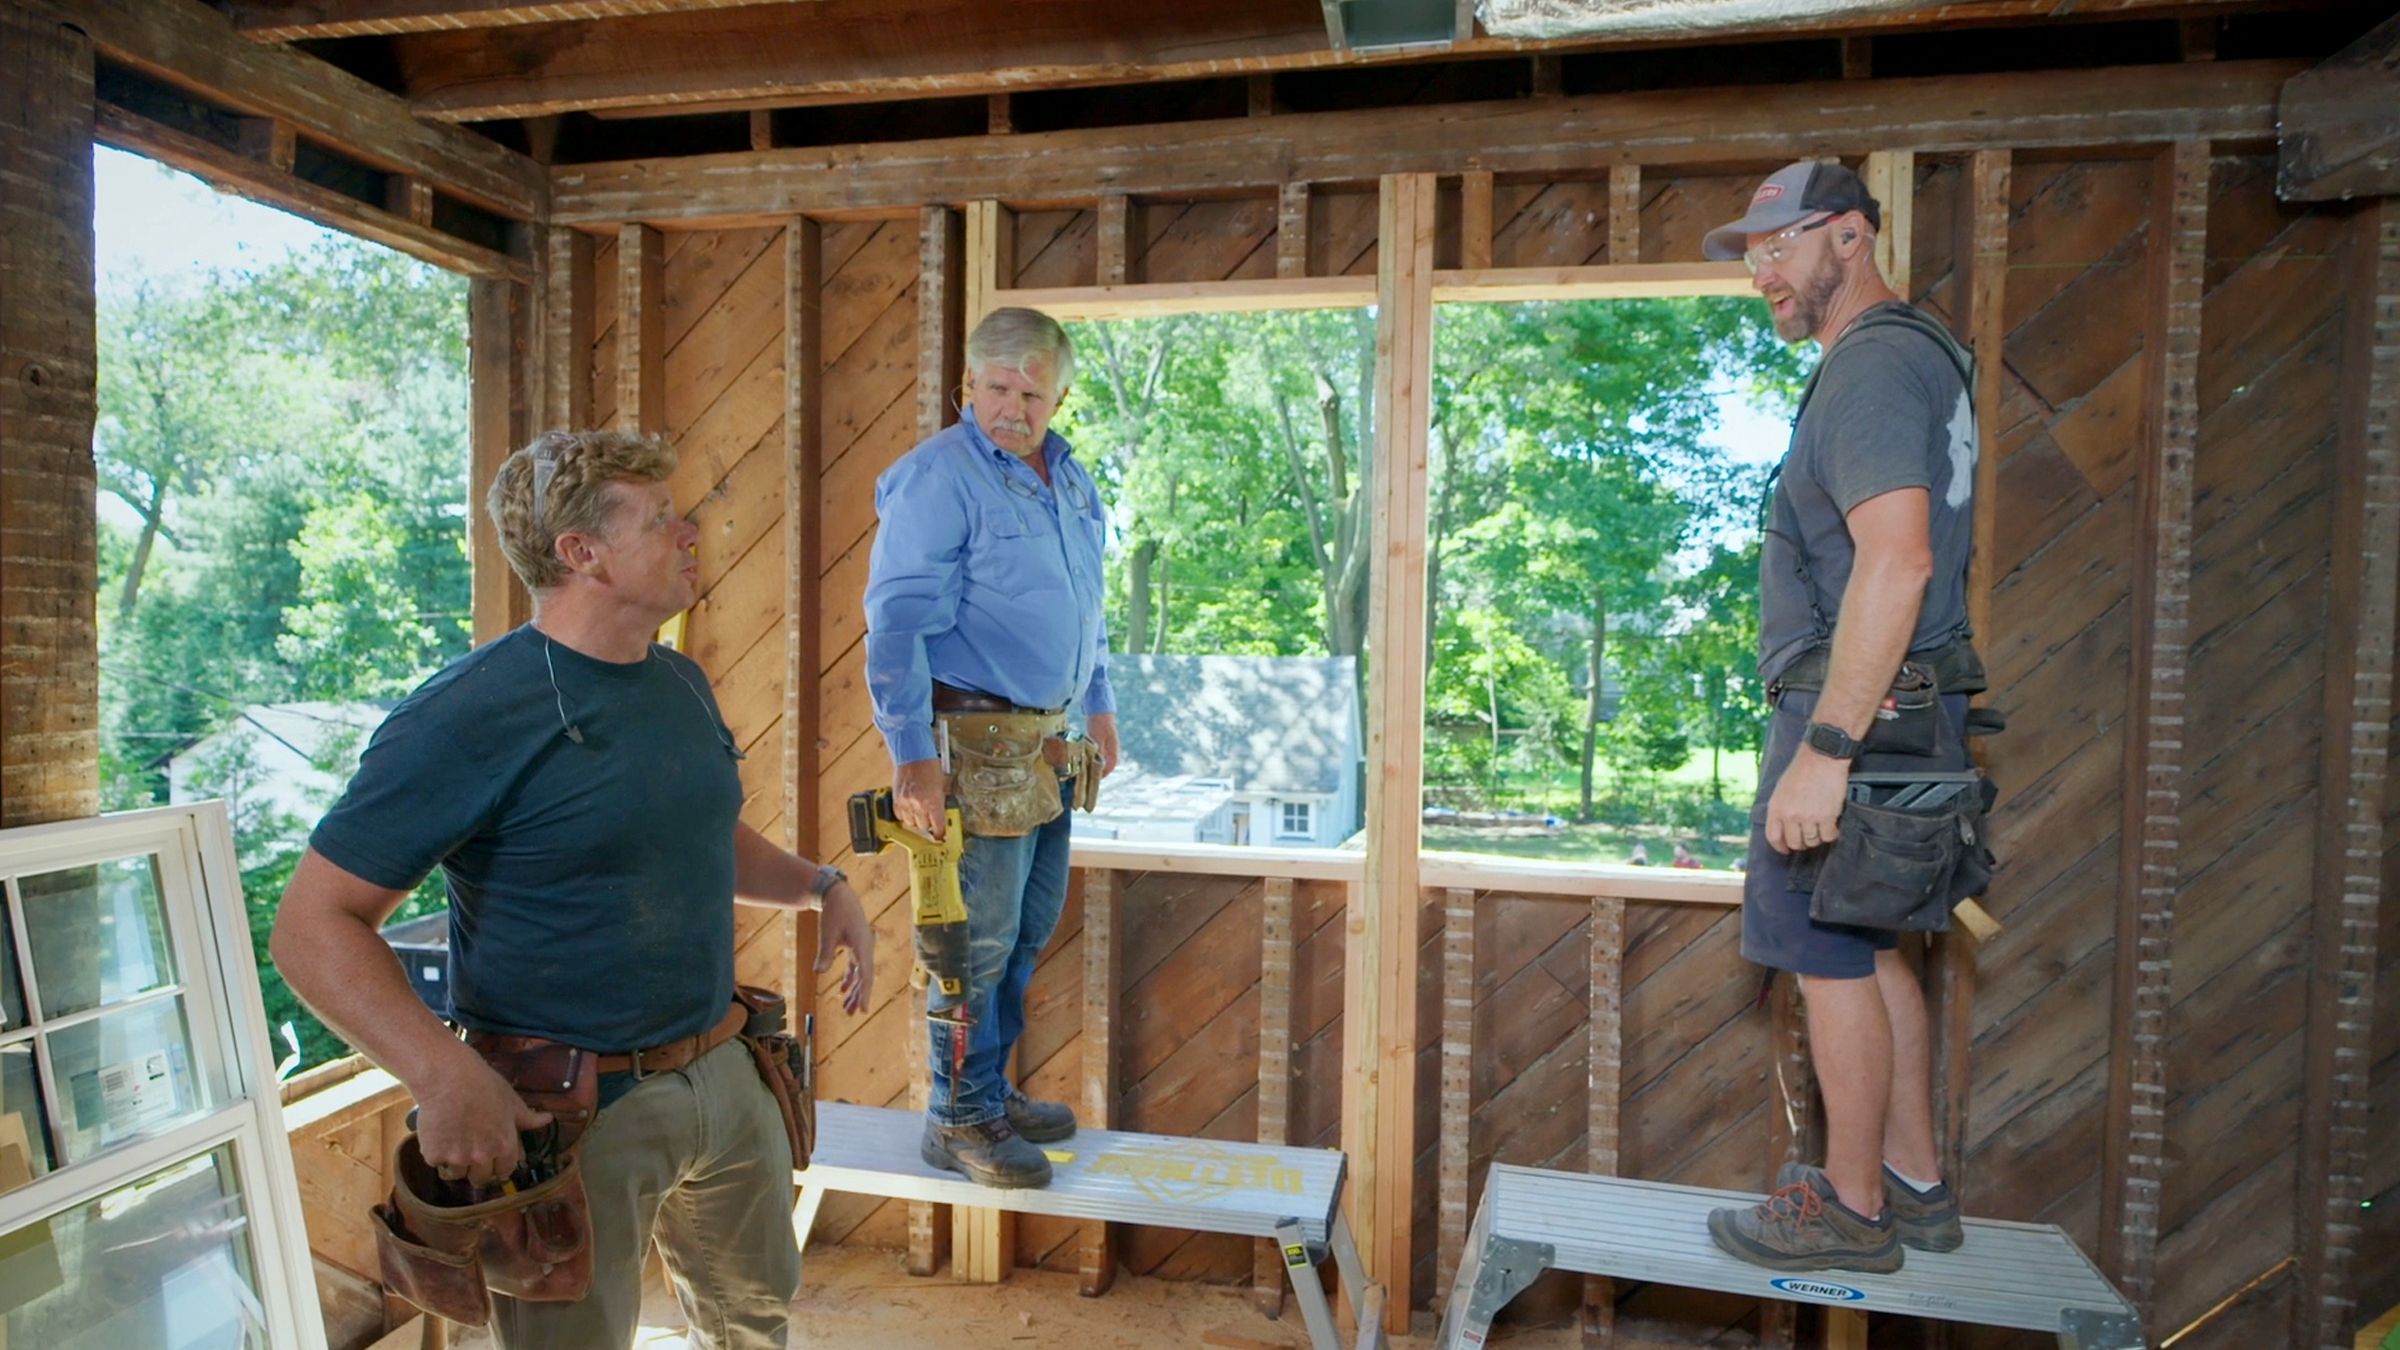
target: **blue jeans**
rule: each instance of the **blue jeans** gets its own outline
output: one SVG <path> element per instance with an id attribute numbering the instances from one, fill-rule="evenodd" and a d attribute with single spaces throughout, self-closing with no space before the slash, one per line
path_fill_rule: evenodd
<path id="1" fill-rule="evenodd" d="M 1020 838 L 969 836 L 960 865 L 960 880 L 969 917 L 969 975 L 966 1000 L 970 1018 L 963 1067 L 954 1075 L 956 1024 L 935 1018 L 928 1021 L 932 1075 L 928 1114 L 934 1122 L 951 1125 L 978 1124 L 1002 1116 L 1011 1087 L 1006 1078 L 1007 1059 L 1025 1028 L 1024 999 L 1040 954 L 1053 934 L 1063 910 L 1069 871 L 1071 811 L 1063 811 L 1058 818 Z"/>

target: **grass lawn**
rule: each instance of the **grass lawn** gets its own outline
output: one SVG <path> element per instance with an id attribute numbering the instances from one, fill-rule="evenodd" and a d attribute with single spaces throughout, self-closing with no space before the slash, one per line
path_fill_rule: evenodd
<path id="1" fill-rule="evenodd" d="M 1746 835 L 1706 836 L 1661 825 L 1569 824 L 1555 831 L 1427 825 L 1423 832 L 1427 848 L 1559 861 L 1628 862 L 1635 843 L 1644 845 L 1651 865 L 1669 864 L 1678 841 L 1710 868 L 1733 869 L 1743 859 L 1747 845 Z M 1572 770 L 1521 793 L 1511 793 L 1507 804 L 1572 820 L 1580 805 L 1580 778 Z M 1748 752 L 1725 752 L 1715 766 L 1724 801 L 1745 811 L 1755 791 L 1757 762 Z M 1703 751 L 1677 769 L 1656 775 L 1654 781 L 1667 792 L 1706 790 L 1712 779 L 1711 755 Z M 1606 792 L 1608 777 L 1604 769 L 1599 790 Z"/>

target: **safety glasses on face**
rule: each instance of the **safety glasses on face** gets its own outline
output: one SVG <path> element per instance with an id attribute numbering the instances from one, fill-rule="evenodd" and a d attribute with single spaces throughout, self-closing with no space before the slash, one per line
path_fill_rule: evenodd
<path id="1" fill-rule="evenodd" d="M 1750 273 L 1755 274 L 1763 267 L 1779 265 L 1792 255 L 1800 236 L 1829 224 L 1839 217 L 1827 215 L 1812 221 L 1789 227 L 1772 235 L 1742 255 L 1742 260 Z"/>

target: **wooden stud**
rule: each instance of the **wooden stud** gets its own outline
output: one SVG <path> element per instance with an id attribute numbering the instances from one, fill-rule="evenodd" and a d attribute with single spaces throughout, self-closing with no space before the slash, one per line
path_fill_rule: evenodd
<path id="1" fill-rule="evenodd" d="M 469 283 L 470 392 L 470 500 L 481 501 L 502 463 L 522 442 L 514 414 L 521 368 L 516 337 L 522 289 L 503 280 L 482 279 Z M 471 610 L 473 639 L 479 644 L 504 634 L 530 618 L 530 597 L 506 561 L 487 512 L 470 511 Z"/>
<path id="2" fill-rule="evenodd" d="M 664 240 L 659 231 L 642 223 L 621 225 L 618 232 L 618 317 L 616 326 L 619 358 L 617 423 L 620 430 L 653 435 L 664 430 L 664 336 L 665 304 L 663 274 Z"/>
<path id="3" fill-rule="evenodd" d="M 963 227 L 960 212 L 943 206 L 925 206 L 919 210 L 918 351 L 918 436 L 921 441 L 955 421 L 963 371 Z M 949 1207 L 914 1201 L 908 1207 L 909 1253 L 907 1263 L 911 1273 L 925 1275 L 938 1268 L 956 1228 L 944 1213 Z M 922 1077 L 929 1091 L 930 1070 L 921 1053 L 912 1056 L 912 1080 Z M 923 991 L 913 993 L 914 1026 L 924 1023 Z M 963 1260 L 972 1252 L 951 1254 Z"/>
<path id="4" fill-rule="evenodd" d="M 1770 1176 L 1788 1162 L 1810 1161 L 1817 1157 L 1821 1128 L 1805 1013 L 1795 976 L 1774 972 L 1767 988 L 1770 1016 L 1770 1055 L 1769 1150 L 1766 1167 Z M 1797 1306 L 1787 1301 L 1772 1301 L 1761 1304 L 1761 1350 L 1792 1350 L 1797 1338 Z"/>
<path id="5" fill-rule="evenodd" d="M 387 180 L 387 210 L 417 226 L 430 229 L 434 227 L 435 195 L 433 186 L 419 178 L 402 175 Z"/>
<path id="6" fill-rule="evenodd" d="M 1286 876 L 1263 879 L 1262 942 L 1258 1032 L 1257 1141 L 1265 1145 L 1290 1143 L 1290 1088 L 1293 1042 L 1294 882 Z M 1278 1244 L 1263 1239 L 1254 1245 L 1252 1300 L 1263 1316 L 1280 1317 L 1288 1281 Z"/>
<path id="7" fill-rule="evenodd" d="M 1395 1331 L 1405 1333 L 1413 1305 L 1411 1259 L 1418 937 L 1424 666 L 1417 660 L 1376 662 L 1369 680 L 1367 782 L 1372 785 L 1360 895 L 1346 922 L 1343 1144 L 1353 1163 L 1352 1224 L 1368 1277 L 1386 1286 Z M 1379 573 L 1372 588 L 1369 622 L 1372 649 L 1383 653 L 1424 650 L 1428 447 L 1430 419 L 1433 242 L 1436 229 L 1436 179 L 1428 173 L 1385 176 L 1380 187 L 1375 418 L 1378 439 L 1370 477 Z"/>
<path id="8" fill-rule="evenodd" d="M 559 166 L 551 175 L 551 223 L 599 225 L 628 220 L 771 224 L 798 212 L 865 211 L 989 197 L 1018 201 L 1089 201 L 1096 183 L 1126 195 L 1269 190 L 1289 181 L 1351 181 L 1386 172 L 1538 174 L 1588 170 L 1599 159 L 1682 164 L 1753 164 L 1824 152 L 1823 110 L 1830 102 L 1842 108 L 1840 142 L 1851 145 L 1908 145 L 1920 154 L 1992 148 L 2154 145 L 2184 136 L 2229 140 L 2273 135 L 2283 81 L 2300 68 L 2288 60 L 2157 65 L 2130 69 L 2018 72 L 1853 84 L 1838 81 L 1722 90 L 1671 90 L 1480 106 L 1473 118 L 1440 104 L 1019 134 L 1007 156 L 990 155 L 982 134 L 945 140 L 782 149 L 767 155 L 706 155 Z"/>
<path id="9" fill-rule="evenodd" d="M 1610 167 L 1607 263 L 1619 267 L 1640 265 L 1641 261 L 1641 208 L 1643 195 L 1640 165 L 1622 164 Z"/>
<path id="10" fill-rule="evenodd" d="M 578 429 L 587 427 L 592 415 L 594 312 L 594 248 L 591 236 L 563 227 L 547 232 L 542 305 L 542 400 L 539 421 L 543 428 Z"/>
<path id="11" fill-rule="evenodd" d="M 1471 1217 L 1470 1178 L 1474 1014 L 1475 892 L 1461 888 L 1445 888 L 1444 899 L 1440 1094 L 1438 1110 L 1437 1235 L 1436 1289 L 1451 1289 L 1461 1261 Z"/>
<path id="12" fill-rule="evenodd" d="M 1115 1123 L 1118 1092 L 1117 1005 L 1119 994 L 1120 889 L 1118 874 L 1104 867 L 1083 870 L 1084 962 L 1082 1037 L 1082 1121 L 1096 1128 L 1110 1128 Z M 1083 1226 L 1079 1290 L 1085 1297 L 1097 1297 L 1111 1286 L 1117 1268 L 1109 1224 L 1093 1222 Z"/>
<path id="13" fill-rule="evenodd" d="M 2178 37 L 2179 55 L 2183 61 L 2212 61 L 2216 59 L 2220 22 L 2216 16 L 2181 19 L 2178 23 Z"/>
<path id="14" fill-rule="evenodd" d="M 1246 80 L 1247 115 L 1251 117 L 1263 117 L 1272 115 L 1275 110 L 1274 81 L 1271 74 L 1252 74 Z"/>
<path id="15" fill-rule="evenodd" d="M 1276 275 L 1281 279 L 1304 278 L 1309 274 L 1311 189 L 1307 183 L 1284 183 L 1278 188 L 1277 247 Z"/>
<path id="16" fill-rule="evenodd" d="M 1465 270 L 1487 269 L 1493 266 L 1494 210 L 1494 175 L 1488 170 L 1471 170 L 1461 175 L 1460 196 L 1460 269 Z"/>
<path id="17" fill-rule="evenodd" d="M 947 1206 L 911 1201 L 906 1208 L 907 1246 L 902 1267 L 912 1276 L 930 1277 L 950 1258 L 953 1233 Z M 910 1063 L 910 1109 L 921 1113 L 929 1109 L 931 1073 L 926 1025 L 926 997 L 923 987 L 913 981 L 907 999 L 910 1033 L 902 1038 Z"/>
<path id="18" fill-rule="evenodd" d="M 1822 1345 L 1825 1350 L 1869 1350 L 1868 1315 L 1858 1310 L 1828 1307 L 1824 1311 Z"/>
<path id="19" fill-rule="evenodd" d="M 1590 982 L 1587 1028 L 1589 1075 L 1587 1091 L 1587 1171 L 1597 1175 L 1617 1175 L 1620 1170 L 1620 1121 L 1623 1018 L 1624 901 L 1603 895 L 1591 901 L 1589 946 Z M 1616 1293 L 1613 1279 L 1588 1276 L 1584 1282 L 1583 1343 L 1594 1350 L 1614 1344 L 1616 1324 Z"/>
<path id="20" fill-rule="evenodd" d="M 297 140 L 296 130 L 289 121 L 269 117 L 244 117 L 239 121 L 237 147 L 239 152 L 283 174 L 292 173 L 296 162 Z"/>
<path id="21" fill-rule="evenodd" d="M 1530 59 L 1530 90 L 1533 97 L 1540 98 L 1554 98 L 1563 96 L 1563 64 L 1560 57 L 1553 55 L 1536 55 Z"/>
<path id="22" fill-rule="evenodd" d="M 2388 197 L 2357 213 L 2344 261 L 2345 335 L 2333 545 L 2318 816 L 2317 868 L 2300 1163 L 2299 1289 L 2290 1344 L 2310 1347 L 2347 1346 L 2354 1336 L 2357 1307 L 2352 1275 L 2365 1175 L 2383 869 L 2395 637 L 2395 603 L 2400 600 L 2400 202 Z"/>
<path id="23" fill-rule="evenodd" d="M 1864 80 L 1872 77 L 1872 38 L 1863 35 L 1845 36 L 1839 40 L 1840 71 L 1843 80 Z"/>
<path id="24" fill-rule="evenodd" d="M 2159 156 L 2151 198 L 2149 326 L 2145 367 L 2149 446 L 2141 467 L 2132 674 L 2125 744 L 2124 796 L 2108 1125 L 2104 1136 L 2101 1265 L 2147 1321 L 2153 1306 L 2168 1103 L 2166 1069 L 2176 896 L 2182 879 L 2179 864 L 2192 540 L 2193 468 L 2198 432 L 2198 369 L 2210 152 L 2206 141 L 2180 141 Z"/>
<path id="25" fill-rule="evenodd" d="M 820 861 L 839 849 L 820 838 L 821 770 L 817 740 L 822 720 L 822 682 L 816 636 L 821 630 L 824 591 L 817 571 L 822 544 L 824 347 L 822 329 L 824 279 L 822 226 L 812 218 L 798 217 L 785 230 L 785 323 L 784 502 L 786 658 L 783 728 L 783 801 L 787 846 L 803 857 Z M 791 1006 L 805 1013 L 817 1007 L 814 959 L 819 920 L 815 913 L 795 914 L 789 934 Z"/>
<path id="26" fill-rule="evenodd" d="M 1453 23 L 1453 44 L 1472 43 L 1477 32 L 1476 0 L 1457 0 Z"/>
<path id="27" fill-rule="evenodd" d="M 1124 194 L 1110 193 L 1102 196 L 1099 200 L 1097 230 L 1097 283 L 1103 286 L 1125 285 L 1132 273 L 1130 231 L 1130 201 Z"/>
<path id="28" fill-rule="evenodd" d="M 748 115 L 749 144 L 752 151 L 767 151 L 776 148 L 772 109 L 751 109 Z"/>
<path id="29" fill-rule="evenodd" d="M 1014 133 L 1012 95 L 1005 92 L 995 92 L 988 95 L 986 100 L 987 124 L 987 135 L 1004 135 Z"/>
<path id="30" fill-rule="evenodd" d="M 94 99 L 92 44 L 84 34 L 41 9 L 16 4 L 0 10 L 0 82 L 12 91 L 0 104 L 0 256 L 0 526 L 0 626 L 9 654 L 0 665 L 0 823 L 13 826 L 92 816 L 99 811 L 96 483 L 92 444 L 97 402 L 97 371 L 92 126 Z"/>
<path id="31" fill-rule="evenodd" d="M 1915 155 L 1909 151 L 1879 151 L 1868 155 L 1862 177 L 1870 195 L 1880 203 L 1882 221 L 1875 234 L 1874 254 L 1877 267 L 1894 291 L 1904 299 L 1912 299 L 1912 250 Z"/>
<path id="32" fill-rule="evenodd" d="M 996 296 L 1013 277 L 1015 249 L 1014 232 L 1015 214 L 995 200 L 972 201 L 966 208 L 964 272 L 965 294 L 963 320 L 968 333 L 993 309 L 1000 306 Z"/>

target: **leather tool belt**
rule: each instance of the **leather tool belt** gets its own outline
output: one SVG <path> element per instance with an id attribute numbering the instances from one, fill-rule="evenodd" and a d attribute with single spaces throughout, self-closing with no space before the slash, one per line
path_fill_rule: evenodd
<path id="1" fill-rule="evenodd" d="M 753 986 L 736 986 L 736 1006 L 745 1014 L 741 1037 L 772 1096 L 785 1123 L 795 1169 L 807 1168 L 812 1151 L 816 1125 L 813 1090 L 813 1017 L 805 1023 L 797 1036 L 788 1029 L 785 998 L 774 990 Z"/>
<path id="2" fill-rule="evenodd" d="M 937 718 L 945 729 L 952 765 L 947 791 L 958 801 L 967 834 L 990 837 L 1021 837 L 1056 819 L 1066 808 L 1062 801 L 1061 782 L 1073 781 L 1076 807 L 1089 811 L 1096 805 L 1099 781 L 1097 746 L 1085 739 L 1066 737 L 1064 712 L 1016 709 L 1001 710 L 941 709 L 943 686 L 937 686 Z"/>

